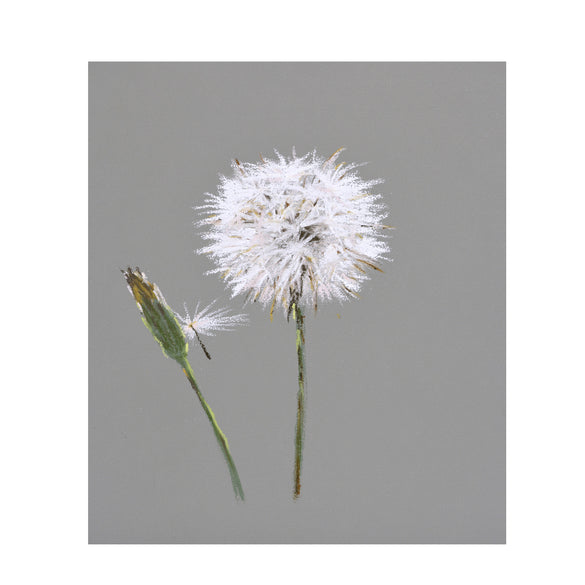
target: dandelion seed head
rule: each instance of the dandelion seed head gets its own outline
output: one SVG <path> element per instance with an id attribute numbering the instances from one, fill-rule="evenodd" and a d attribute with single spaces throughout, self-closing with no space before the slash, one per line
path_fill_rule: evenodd
<path id="1" fill-rule="evenodd" d="M 210 273 L 218 273 L 231 289 L 232 295 L 247 294 L 247 300 L 272 306 L 281 305 L 286 315 L 294 304 L 317 308 L 318 302 L 334 299 L 341 301 L 356 296 L 370 269 L 380 270 L 378 263 L 386 259 L 390 250 L 381 233 L 386 226 L 382 223 L 387 216 L 386 207 L 380 202 L 381 196 L 370 191 L 383 180 L 362 180 L 354 169 L 362 165 L 338 163 L 341 148 L 326 160 L 314 151 L 298 158 L 293 148 L 292 156 L 286 158 L 276 151 L 276 160 L 262 158 L 260 163 L 244 163 L 234 160 L 232 177 L 221 177 L 217 194 L 207 194 L 206 204 L 200 207 L 206 217 L 197 224 L 207 228 L 203 236 L 211 243 L 197 252 L 210 255 L 216 266 Z"/>

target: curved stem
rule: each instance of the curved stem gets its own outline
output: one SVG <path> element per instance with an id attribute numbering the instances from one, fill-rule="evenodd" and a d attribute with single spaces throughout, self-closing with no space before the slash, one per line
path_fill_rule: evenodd
<path id="1" fill-rule="evenodd" d="M 305 399 L 305 362 L 304 357 L 305 343 L 304 316 L 299 306 L 293 305 L 293 317 L 296 322 L 296 345 L 297 351 L 298 373 L 297 414 L 296 423 L 295 446 L 294 487 L 293 498 L 296 499 L 300 497 L 301 487 L 300 476 L 301 478 L 302 456 L 304 437 Z"/>
<path id="2" fill-rule="evenodd" d="M 185 359 L 179 362 L 182 367 L 185 374 L 197 396 L 211 424 L 217 440 L 228 466 L 236 499 L 244 500 L 244 493 L 236 467 L 231 455 L 227 439 L 225 435 L 220 428 L 217 422 L 214 414 L 199 389 L 195 379 L 193 371 L 187 359 Z"/>

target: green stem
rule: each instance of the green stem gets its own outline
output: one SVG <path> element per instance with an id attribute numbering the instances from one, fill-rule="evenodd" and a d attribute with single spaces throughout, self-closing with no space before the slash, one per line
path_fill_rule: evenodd
<path id="1" fill-rule="evenodd" d="M 293 305 L 293 316 L 296 322 L 296 340 L 298 371 L 297 415 L 296 422 L 295 447 L 294 486 L 293 498 L 296 499 L 300 497 L 301 487 L 301 479 L 302 456 L 304 437 L 305 399 L 305 362 L 304 357 L 305 343 L 304 316 L 299 306 Z"/>
<path id="2" fill-rule="evenodd" d="M 244 500 L 244 493 L 236 467 L 231 455 L 227 439 L 225 435 L 220 428 L 213 412 L 207 403 L 197 385 L 193 371 L 187 359 L 178 361 L 197 396 L 211 424 L 217 440 L 227 463 L 236 499 Z"/>

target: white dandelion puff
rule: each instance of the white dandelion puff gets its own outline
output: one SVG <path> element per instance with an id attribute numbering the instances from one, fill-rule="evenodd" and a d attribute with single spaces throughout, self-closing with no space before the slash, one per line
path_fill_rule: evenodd
<path id="1" fill-rule="evenodd" d="M 388 258 L 389 248 L 380 232 L 387 227 L 383 222 L 387 215 L 385 206 L 380 203 L 381 195 L 370 191 L 383 180 L 362 180 L 355 171 L 359 164 L 336 163 L 342 148 L 327 159 L 320 158 L 315 151 L 298 158 L 293 148 L 292 157 L 286 158 L 276 151 L 277 160 L 261 158 L 261 163 L 241 163 L 236 159 L 232 165 L 234 172 L 232 177 L 221 177 L 217 194 L 207 194 L 206 205 L 198 207 L 208 215 L 197 224 L 209 228 L 203 236 L 212 243 L 197 252 L 210 255 L 217 267 L 208 273 L 219 273 L 231 289 L 232 295 L 247 294 L 246 300 L 271 305 L 271 318 L 275 304 L 282 306 L 287 316 L 295 306 L 309 306 L 317 309 L 318 301 L 337 299 L 341 301 L 358 296 L 361 285 L 368 277 L 368 269 L 381 270 L 377 263 Z"/>

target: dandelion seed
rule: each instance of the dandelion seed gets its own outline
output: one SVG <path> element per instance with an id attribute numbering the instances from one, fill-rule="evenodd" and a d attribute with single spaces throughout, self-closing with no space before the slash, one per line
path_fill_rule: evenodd
<path id="1" fill-rule="evenodd" d="M 220 308 L 211 310 L 217 299 L 200 311 L 198 302 L 192 318 L 186 304 L 184 304 L 185 316 L 175 313 L 175 314 L 181 325 L 181 328 L 187 338 L 191 341 L 196 339 L 208 359 L 212 358 L 201 338 L 200 335 L 214 336 L 216 332 L 233 331 L 235 327 L 248 323 L 248 316 L 244 314 L 229 315 L 229 308 Z"/>
<path id="2" fill-rule="evenodd" d="M 217 299 L 201 310 L 199 310 L 200 303 L 197 303 L 193 316 L 191 316 L 187 307 L 186 303 L 184 304 L 185 316 L 175 313 L 187 338 L 193 340 L 196 332 L 200 335 L 214 336 L 216 332 L 233 331 L 237 326 L 247 324 L 248 322 L 248 316 L 244 314 L 229 315 L 229 308 L 221 308 L 211 309 L 217 301 Z"/>

